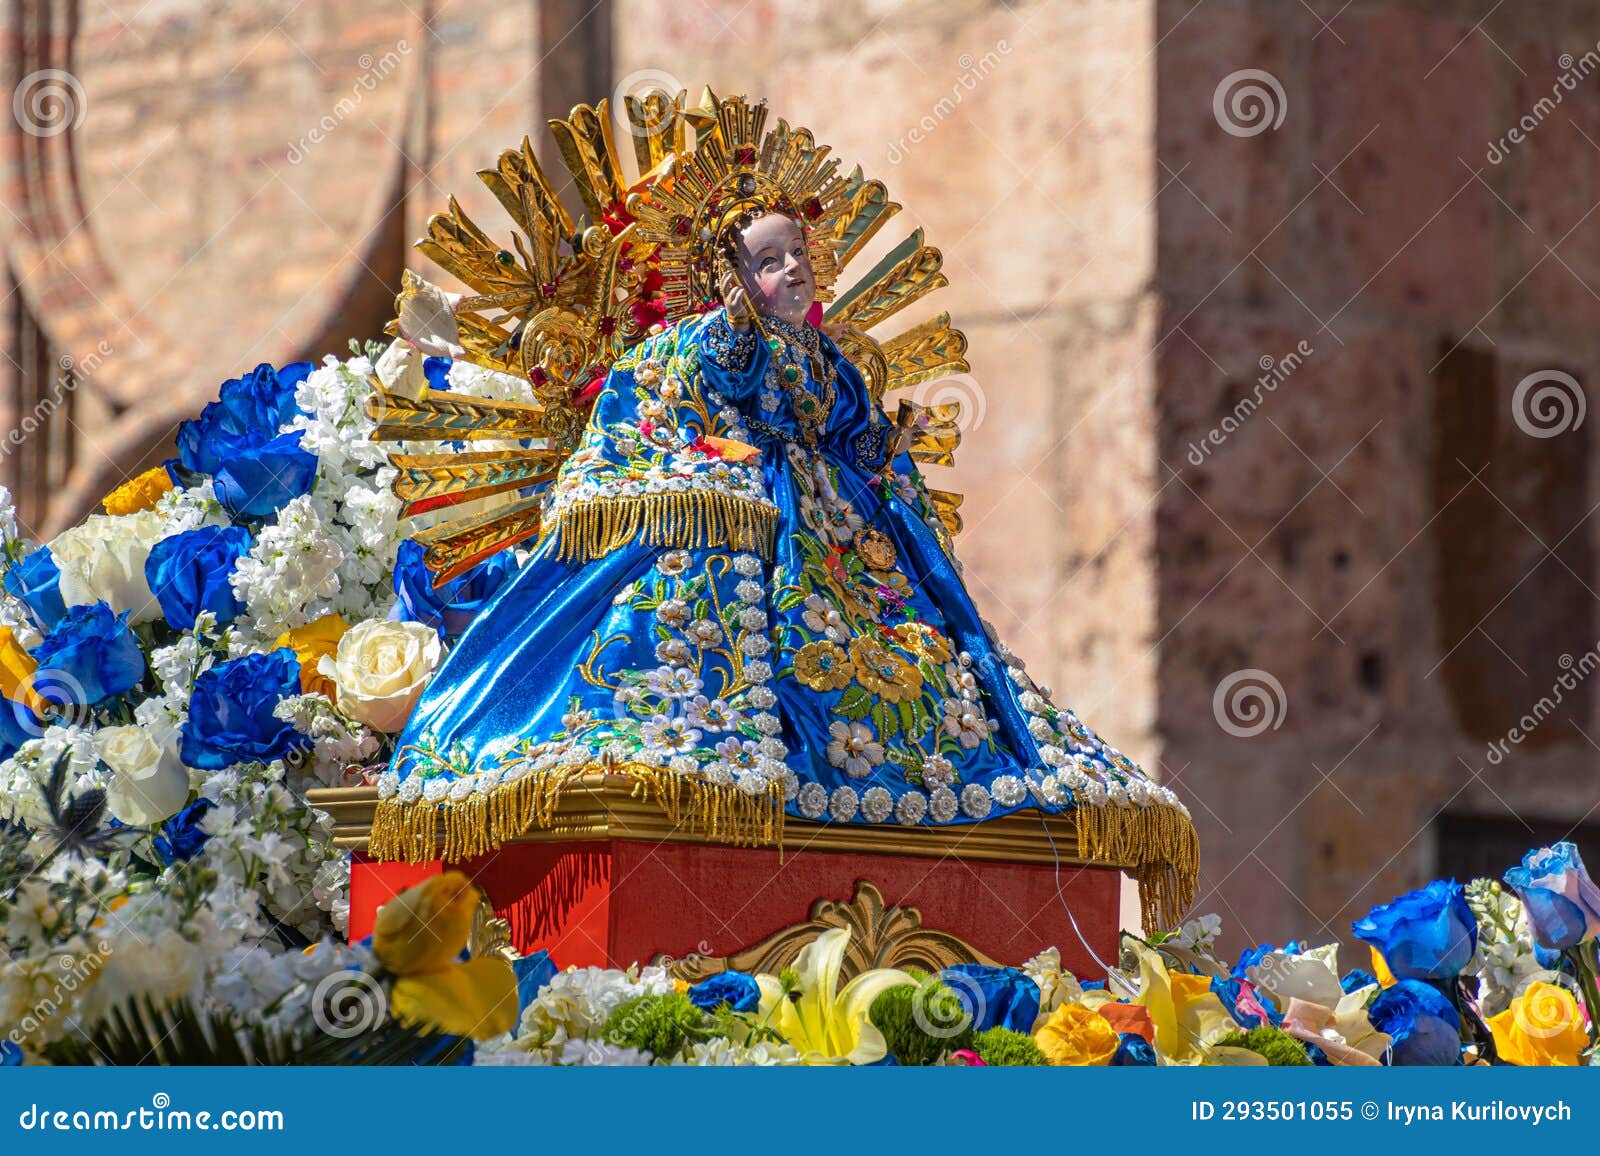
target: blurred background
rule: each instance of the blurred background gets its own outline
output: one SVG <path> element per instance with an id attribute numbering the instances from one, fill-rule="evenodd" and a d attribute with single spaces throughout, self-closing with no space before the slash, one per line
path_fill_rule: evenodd
<path id="1" fill-rule="evenodd" d="M 875 243 L 883 251 L 919 224 L 942 250 L 950 287 L 902 316 L 906 325 L 946 308 L 970 337 L 972 373 L 944 387 L 967 406 L 958 464 L 933 484 L 967 494 L 960 548 L 979 607 L 1057 697 L 1183 796 L 1200 827 L 1204 864 L 1198 910 L 1222 914 L 1228 943 L 1343 937 L 1368 906 L 1438 874 L 1498 874 L 1531 845 L 1572 836 L 1596 862 L 1600 773 L 1596 526 L 1600 481 L 1586 409 L 1600 362 L 1600 14 L 1589 0 L 927 0 L 496 0 L 13 0 L 0 14 L 5 90 L 13 92 L 0 193 L 0 474 L 36 537 L 72 524 L 123 478 L 168 455 L 176 425 L 253 364 L 315 357 L 379 335 L 404 266 L 435 276 L 409 245 L 452 194 L 491 231 L 508 225 L 472 174 L 529 133 L 550 158 L 544 121 L 579 103 L 660 86 L 759 95 L 888 186 L 905 210 Z"/>

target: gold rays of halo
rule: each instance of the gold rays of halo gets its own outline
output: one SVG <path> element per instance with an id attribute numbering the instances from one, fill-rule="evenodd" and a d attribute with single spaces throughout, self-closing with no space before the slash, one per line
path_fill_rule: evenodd
<path id="1" fill-rule="evenodd" d="M 537 493 L 579 443 L 588 407 L 574 399 L 619 356 L 655 329 L 715 306 L 712 251 L 717 227 L 739 208 L 755 204 L 781 208 L 802 222 L 826 323 L 877 399 L 967 370 L 966 339 L 944 312 L 882 342 L 870 331 L 946 283 L 940 253 L 915 230 L 845 291 L 834 291 L 843 270 L 902 207 L 857 167 L 847 174 L 808 130 L 770 121 L 766 103 L 716 95 L 709 88 L 692 108 L 684 91 L 625 97 L 622 123 L 632 140 L 638 174 L 630 179 L 618 154 L 613 111 L 605 99 L 548 123 L 585 216 L 575 223 L 526 138 L 478 175 L 514 223 L 509 246 L 502 246 L 451 198 L 446 211 L 432 217 L 417 248 L 470 290 L 455 313 L 464 360 L 529 380 L 534 402 L 493 402 L 428 391 L 413 400 L 382 392 L 371 401 L 377 440 L 406 444 L 391 456 L 406 516 L 417 516 L 485 498 L 498 499 L 489 508 L 442 519 L 416 535 L 440 583 L 540 530 Z M 959 402 L 925 407 L 902 399 L 894 417 L 913 459 L 948 466 L 959 438 Z M 952 535 L 960 529 L 959 495 L 930 490 L 936 511 Z M 417 442 L 494 442 L 479 452 L 412 452 Z M 396 311 L 420 288 L 409 274 Z"/>

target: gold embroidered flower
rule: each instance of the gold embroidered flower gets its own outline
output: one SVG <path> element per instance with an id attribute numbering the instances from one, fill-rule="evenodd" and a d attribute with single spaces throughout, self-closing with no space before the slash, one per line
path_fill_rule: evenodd
<path id="1" fill-rule="evenodd" d="M 911 622 L 900 625 L 896 632 L 903 646 L 918 657 L 940 665 L 949 661 L 953 653 L 948 640 L 936 630 L 925 623 Z"/>
<path id="2" fill-rule="evenodd" d="M 856 670 L 850 658 L 842 648 L 830 641 L 818 640 L 805 645 L 795 655 L 793 666 L 796 678 L 811 690 L 824 691 L 841 689 L 849 683 Z"/>
<path id="3" fill-rule="evenodd" d="M 855 677 L 868 692 L 887 703 L 900 703 L 920 697 L 923 685 L 923 678 L 919 671 L 903 658 L 889 650 L 875 639 L 865 636 L 856 636 L 850 642 L 850 657 L 855 667 Z"/>

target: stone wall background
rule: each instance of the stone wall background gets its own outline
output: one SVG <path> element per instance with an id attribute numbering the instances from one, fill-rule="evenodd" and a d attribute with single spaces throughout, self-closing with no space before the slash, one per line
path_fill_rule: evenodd
<path id="1" fill-rule="evenodd" d="M 1545 0 L 1537 16 L 1493 0 L 926 0 L 727 0 L 469 3 L 465 0 L 159 0 L 151 5 L 25 0 L 0 19 L 7 91 L 45 70 L 70 76 L 83 119 L 59 134 L 7 120 L 0 221 L 7 258 L 0 307 L 0 427 L 43 413 L 40 432 L 0 456 L 0 474 L 41 536 L 72 522 L 127 473 L 165 454 L 177 422 L 253 363 L 317 355 L 379 330 L 412 239 L 452 193 L 485 222 L 500 220 L 471 172 L 569 106 L 661 79 L 759 95 L 886 183 L 905 210 L 874 244 L 881 251 L 919 224 L 943 251 L 951 285 L 904 320 L 949 308 L 972 341 L 968 429 L 949 487 L 967 494 L 962 548 L 975 595 L 1001 634 L 1099 730 L 1180 790 L 1200 823 L 1205 859 L 1200 909 L 1222 912 L 1235 944 L 1289 933 L 1341 936 L 1373 900 L 1536 839 L 1588 833 L 1600 792 L 1595 697 L 1581 677 L 1596 659 L 1595 469 L 1587 423 L 1544 437 L 1517 386 L 1543 372 L 1570 408 L 1590 400 L 1600 355 L 1600 13 L 1579 0 Z M 1531 737 L 1491 761 L 1488 748 L 1535 710 Z M 1254 687 L 1265 719 L 1228 711 L 1228 690 Z M 1228 101 L 1254 83 L 1266 104 Z"/>

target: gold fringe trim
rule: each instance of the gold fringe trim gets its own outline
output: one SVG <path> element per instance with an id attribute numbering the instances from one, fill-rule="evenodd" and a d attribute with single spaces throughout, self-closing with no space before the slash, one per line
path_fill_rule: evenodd
<path id="1" fill-rule="evenodd" d="M 1175 807 L 1163 803 L 1141 806 L 1112 804 L 1103 806 L 1080 806 L 1067 813 L 1076 823 L 1080 855 L 1085 861 L 1133 865 L 1127 869 L 1139 885 L 1142 920 L 1146 933 L 1176 928 L 1196 895 L 1200 860 L 1198 838 L 1191 820 Z"/>
<path id="2" fill-rule="evenodd" d="M 676 824 L 713 842 L 742 846 L 783 847 L 785 812 L 781 783 L 756 796 L 737 788 L 637 762 L 610 766 L 592 763 L 533 773 L 460 801 L 402 801 L 395 796 L 378 802 L 369 839 L 369 853 L 379 860 L 458 861 L 489 853 L 533 828 L 553 828 L 561 795 L 576 778 L 597 771 L 629 778 L 634 798 L 647 796 Z M 1147 932 L 1176 928 L 1198 890 L 1199 842 L 1191 820 L 1172 805 L 1080 806 L 1060 816 L 1076 824 L 1079 857 L 1088 863 L 1124 867 L 1140 887 L 1142 921 Z"/>
<path id="3" fill-rule="evenodd" d="M 743 846 L 782 846 L 784 822 L 782 783 L 753 795 L 732 785 L 719 784 L 639 762 L 609 766 L 595 763 L 531 773 L 464 800 L 410 801 L 392 797 L 378 801 L 369 838 L 369 853 L 377 859 L 417 862 L 439 859 L 453 862 L 489 853 L 533 828 L 553 828 L 560 797 L 573 780 L 597 771 L 630 778 L 633 798 L 648 794 L 673 823 L 714 842 Z"/>
<path id="4" fill-rule="evenodd" d="M 572 504 L 560 512 L 548 532 L 559 538 L 558 556 L 564 561 L 586 562 L 605 555 L 627 544 L 641 544 L 668 547 L 698 547 L 723 546 L 757 552 L 770 561 L 773 554 L 778 515 L 776 507 L 713 491 L 692 491 L 635 496 L 602 498 Z"/>

